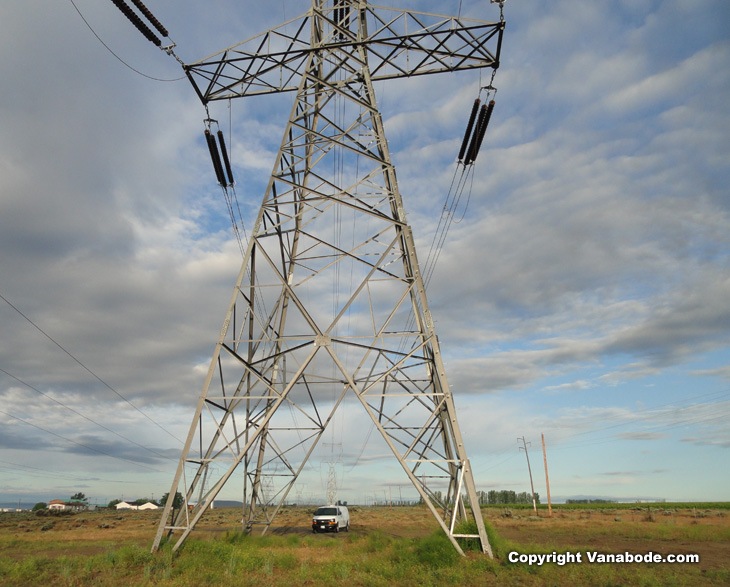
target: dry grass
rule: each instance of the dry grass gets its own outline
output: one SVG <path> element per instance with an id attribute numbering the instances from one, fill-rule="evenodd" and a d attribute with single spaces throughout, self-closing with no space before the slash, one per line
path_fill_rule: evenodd
<path id="1" fill-rule="evenodd" d="M 302 584 L 335 585 L 477 585 L 636 585 L 713 586 L 730 584 L 730 518 L 721 511 L 708 511 L 699 516 L 692 510 L 654 511 L 651 516 L 644 510 L 559 510 L 551 518 L 530 516 L 528 511 L 515 510 L 507 517 L 503 508 L 484 509 L 485 518 L 498 535 L 493 544 L 499 557 L 494 561 L 473 552 L 464 559 L 452 557 L 453 550 L 425 508 L 352 508 L 350 533 L 311 535 L 310 509 L 285 508 L 267 537 L 242 537 L 237 531 L 240 511 L 215 509 L 207 514 L 179 554 L 174 557 L 168 549 L 151 556 L 148 551 L 159 520 L 157 512 L 91 512 L 63 518 L 43 518 L 28 514 L 0 514 L 0 585 L 62 585 L 297 585 Z M 684 553 L 700 553 L 700 564 L 593 565 L 589 564 L 531 566 L 506 562 L 508 551 L 539 553 L 574 551 Z"/>

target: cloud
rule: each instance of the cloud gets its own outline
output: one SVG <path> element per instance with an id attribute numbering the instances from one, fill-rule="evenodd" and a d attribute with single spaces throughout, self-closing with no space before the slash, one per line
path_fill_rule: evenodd
<path id="1" fill-rule="evenodd" d="M 720 359 L 730 343 L 729 201 L 727 196 L 730 125 L 725 97 L 730 86 L 727 2 L 561 2 L 506 3 L 507 25 L 502 65 L 495 78 L 497 106 L 477 163 L 465 188 L 427 292 L 465 436 L 484 455 L 514 448 L 501 441 L 543 426 L 558 443 L 594 440 L 669 443 L 682 425 L 683 447 L 708 450 L 726 447 L 724 427 L 709 417 L 723 406 L 637 411 L 635 401 L 669 404 L 691 392 L 664 383 L 690 376 L 701 385 L 728 374 Z M 184 439 L 242 258 L 202 140 L 204 110 L 186 82 L 159 83 L 130 71 L 101 46 L 68 4 L 46 12 L 24 6 L 6 10 L 0 27 L 1 73 L 9 90 L 1 95 L 0 185 L 0 293 L 103 381 L 97 379 L 1 300 L 0 367 L 95 420 L 174 460 L 180 444 L 131 407 L 105 384 Z M 376 89 L 421 263 L 425 262 L 456 167 L 454 161 L 472 101 L 488 77 L 471 73 L 380 84 Z M 210 114 L 231 139 L 239 202 L 248 230 L 259 206 L 293 95 L 210 105 Z M 239 11 L 232 4 L 184 6 L 161 0 L 154 11 L 175 37 L 179 56 L 190 63 L 302 12 L 295 0 Z M 0 394 L 8 413 L 108 453 L 151 465 L 170 461 L 128 444 L 0 374 Z M 180 77 L 179 64 L 144 41 L 113 6 L 83 1 L 78 4 L 97 32 L 128 64 L 156 78 Z M 117 458 L 111 463 L 4 416 L 0 445 L 12 454 L 61 456 L 71 466 L 127 467 Z M 345 425 L 348 463 L 356 460 L 368 431 Z M 467 1 L 462 14 L 495 19 L 497 7 Z M 380 463 L 382 444 L 362 451 L 360 464 Z M 439 13 L 445 10 L 439 3 L 403 5 Z M 343 411 L 343 422 L 359 421 L 356 409 Z M 619 461 L 610 470 L 633 471 Z"/>
<path id="2" fill-rule="evenodd" d="M 585 390 L 590 388 L 595 387 L 595 383 L 590 382 L 585 380 L 579 380 L 570 383 L 566 383 L 558 385 L 550 386 L 545 387 L 544 390 L 548 392 L 574 391 L 579 390 Z"/>
<path id="3" fill-rule="evenodd" d="M 681 442 L 689 443 L 698 446 L 726 448 L 730 448 L 730 440 L 728 437 L 728 429 L 720 430 L 708 433 L 702 436 L 691 436 L 682 438 Z"/>
<path id="4" fill-rule="evenodd" d="M 693 375 L 700 377 L 718 377 L 724 379 L 730 379 L 730 366 L 725 366 L 712 369 L 698 370 L 692 372 Z"/>
<path id="5" fill-rule="evenodd" d="M 639 440 L 643 441 L 650 440 L 657 440 L 665 438 L 667 435 L 655 432 L 628 432 L 616 435 L 617 438 L 627 440 Z"/>
<path id="6" fill-rule="evenodd" d="M 606 472 L 602 474 L 609 476 L 624 476 L 628 477 L 633 476 L 641 476 L 663 474 L 669 472 L 664 469 L 656 469 L 651 471 L 634 471 L 620 472 L 622 471 L 614 472 Z"/>

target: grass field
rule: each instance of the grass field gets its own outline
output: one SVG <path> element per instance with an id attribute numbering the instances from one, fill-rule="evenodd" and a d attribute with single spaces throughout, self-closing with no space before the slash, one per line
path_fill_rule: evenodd
<path id="1" fill-rule="evenodd" d="M 536 518 L 531 509 L 484 508 L 496 556 L 494 560 L 473 551 L 460 558 L 425 508 L 351 508 L 351 532 L 313 536 L 310 530 L 311 508 L 285 508 L 268 536 L 245 536 L 237 531 L 238 510 L 224 509 L 209 511 L 179 553 L 173 555 L 168 547 L 153 555 L 148 552 L 159 520 L 158 512 L 88 512 L 64 517 L 39 517 L 31 513 L 0 513 L 0 584 L 4 586 L 157 585 L 185 586 L 270 585 L 398 585 L 423 587 L 452 585 L 659 586 L 717 586 L 730 584 L 730 510 L 726 504 L 667 504 L 647 506 L 604 504 L 600 506 L 554 506 L 552 519 L 544 508 Z M 650 552 L 662 555 L 699 554 L 698 563 L 588 563 L 586 553 L 643 554 Z M 581 553 L 583 562 L 533 564 L 508 562 L 512 551 L 520 554 Z"/>

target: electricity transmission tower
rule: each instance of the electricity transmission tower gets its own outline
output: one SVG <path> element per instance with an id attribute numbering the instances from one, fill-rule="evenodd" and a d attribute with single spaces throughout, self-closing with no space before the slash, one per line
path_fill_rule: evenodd
<path id="1" fill-rule="evenodd" d="M 345 396 L 352 395 L 364 409 L 363 417 L 375 426 L 423 500 L 460 554 L 456 524 L 471 509 L 483 551 L 491 554 L 428 303 L 424 285 L 373 88 L 375 81 L 462 70 L 498 67 L 504 22 L 489 22 L 371 6 L 364 0 L 314 0 L 307 14 L 199 62 L 183 66 L 202 102 L 292 91 L 296 96 L 229 306 L 153 546 L 156 551 L 164 535 L 172 535 L 177 550 L 226 483 L 235 475 L 243 481 L 244 527 L 268 529 Z M 180 490 L 186 505 L 171 518 L 171 502 Z"/>
<path id="2" fill-rule="evenodd" d="M 326 488 L 326 504 L 334 504 L 338 492 L 337 469 L 338 465 L 341 465 L 342 453 L 342 443 L 322 443 L 323 448 L 330 447 L 330 455 L 324 460 L 324 464 L 327 464 L 328 468 Z"/>

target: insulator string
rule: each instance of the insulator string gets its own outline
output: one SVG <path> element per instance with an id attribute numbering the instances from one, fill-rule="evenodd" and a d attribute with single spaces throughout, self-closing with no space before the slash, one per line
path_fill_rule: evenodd
<path id="1" fill-rule="evenodd" d="M 117 7 L 127 18 L 147 39 L 158 47 L 161 47 L 161 41 L 154 33 L 130 7 L 122 0 L 111 0 Z"/>

